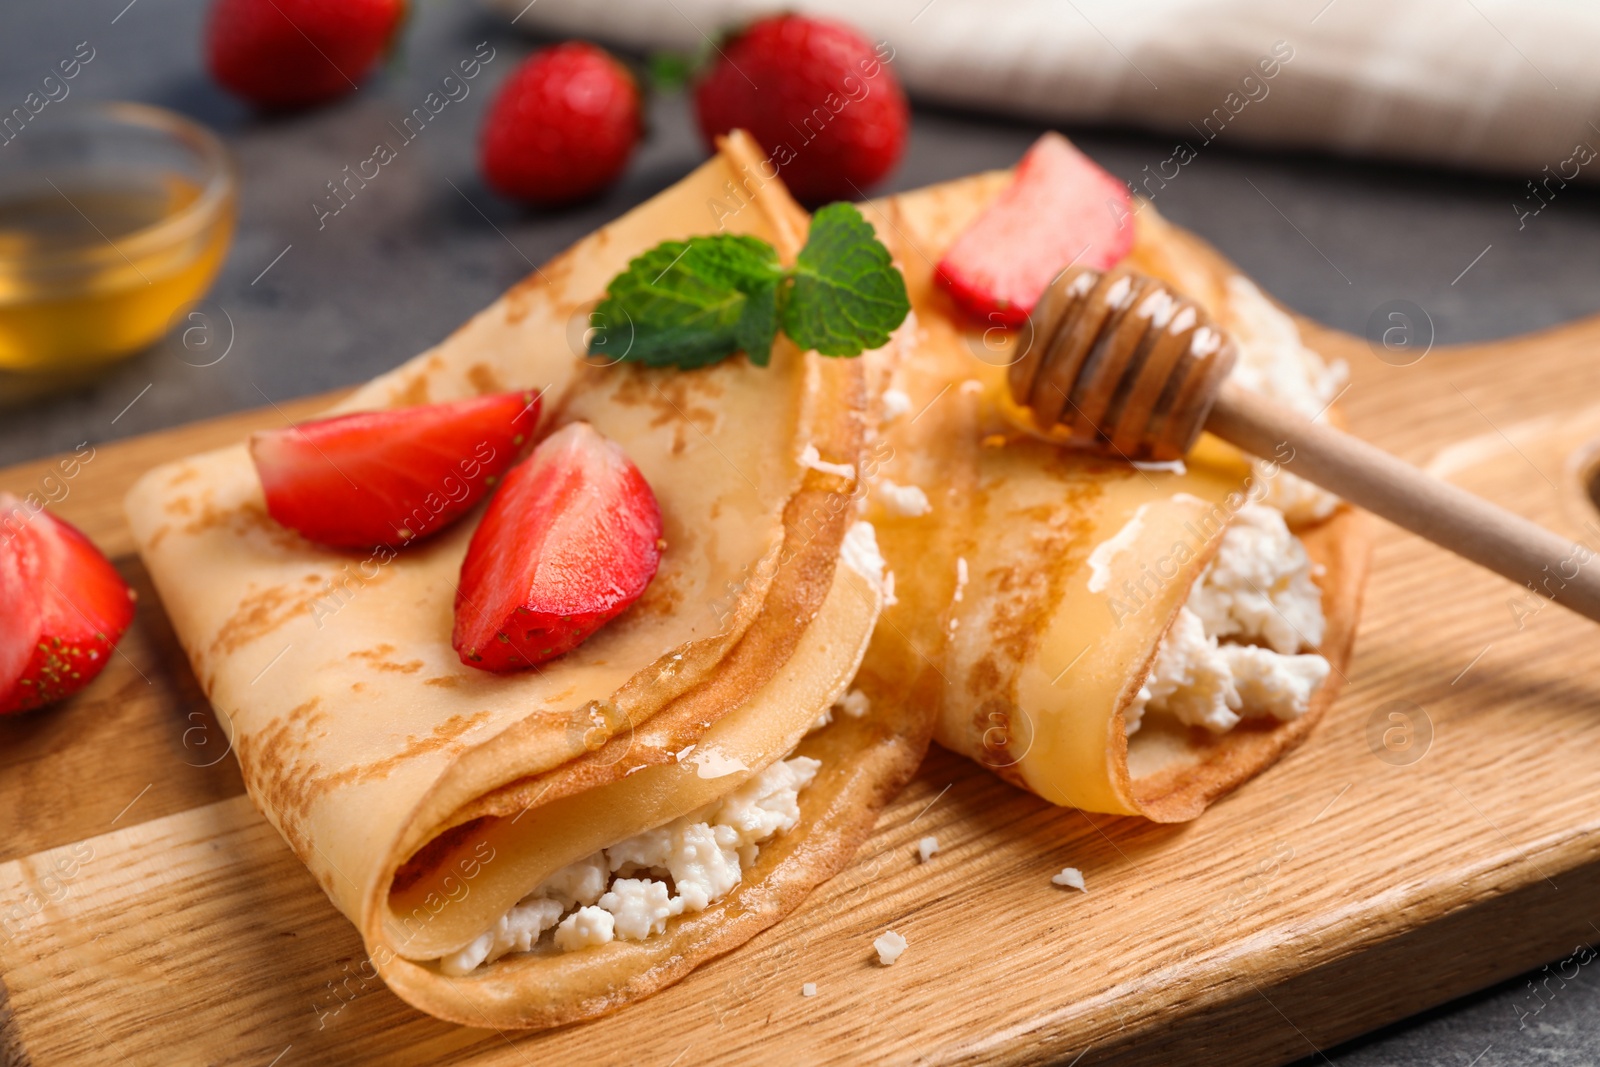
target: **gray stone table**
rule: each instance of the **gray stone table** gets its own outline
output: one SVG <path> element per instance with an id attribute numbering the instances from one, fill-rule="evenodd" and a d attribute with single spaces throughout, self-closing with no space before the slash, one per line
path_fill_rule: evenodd
<path id="1" fill-rule="evenodd" d="M 239 226 L 232 252 L 210 298 L 231 319 L 232 347 L 216 366 L 197 367 L 170 341 L 111 370 L 92 384 L 44 395 L 31 383 L 0 377 L 0 465 L 359 382 L 432 344 L 531 268 L 611 217 L 674 181 L 704 156 L 682 98 L 662 97 L 652 103 L 650 136 L 622 183 L 598 201 L 557 214 L 521 210 L 488 193 L 475 171 L 476 134 L 488 96 L 532 45 L 471 4 L 417 0 L 402 56 L 360 93 L 319 111 L 290 118 L 259 119 L 211 85 L 198 60 L 201 5 L 193 0 L 9 0 L 0 6 L 0 112 L 9 112 L 78 42 L 89 41 L 96 53 L 55 113 L 90 99 L 129 99 L 164 105 L 207 123 L 226 138 L 242 171 Z M 1428 310 L 1441 343 L 1490 339 L 1553 325 L 1600 309 L 1600 198 L 1572 188 L 1520 229 L 1515 211 L 1526 176 L 1493 179 L 1322 158 L 1235 151 L 1223 135 L 1156 196 L 1160 210 L 1206 237 L 1290 307 L 1360 335 L 1374 309 L 1390 300 L 1407 299 Z M 1518 1026 L 1526 979 L 1518 979 L 1305 1061 L 1363 1065 L 1492 1065 L 1596 1062 L 1600 1051 L 1600 985 L 1587 971 L 1524 1027 Z M 1012 163 L 1040 131 L 1032 125 L 986 116 L 918 110 L 906 159 L 884 189 L 907 188 Z M 464 101 L 451 104 L 337 216 L 320 229 L 311 205 L 347 164 L 355 164 L 482 40 L 497 53 Z M 1171 154 L 1170 140 L 1127 132 L 1067 131 L 1112 171 L 1130 179 Z"/>

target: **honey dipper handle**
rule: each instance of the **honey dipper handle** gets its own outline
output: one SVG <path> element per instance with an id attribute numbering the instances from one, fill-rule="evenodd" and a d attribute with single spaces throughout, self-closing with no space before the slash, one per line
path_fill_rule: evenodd
<path id="1" fill-rule="evenodd" d="M 1430 476 L 1362 440 L 1307 420 L 1229 382 L 1224 384 L 1206 422 L 1206 430 L 1252 454 L 1270 459 L 1284 455 L 1283 444 L 1293 449 L 1292 459 L 1282 460 L 1284 468 L 1392 522 L 1591 619 L 1600 621 L 1600 562 L 1575 543 L 1446 482 Z"/>

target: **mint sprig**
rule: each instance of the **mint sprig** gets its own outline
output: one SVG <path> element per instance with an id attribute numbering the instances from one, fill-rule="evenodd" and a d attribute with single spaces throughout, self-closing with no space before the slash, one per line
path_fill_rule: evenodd
<path id="1" fill-rule="evenodd" d="M 858 210 L 847 204 L 835 202 L 817 212 L 793 273 L 793 287 L 782 314 L 784 332 L 801 347 L 829 356 L 851 356 L 886 343 L 892 330 L 899 326 L 910 309 L 903 277 L 891 263 L 891 256 Z"/>
<path id="2" fill-rule="evenodd" d="M 742 352 L 756 365 L 766 366 L 779 327 L 800 346 L 830 356 L 853 356 L 884 344 L 910 311 L 904 280 L 861 213 L 848 203 L 833 203 L 815 213 L 807 242 L 792 268 L 782 267 L 772 246 L 752 236 L 721 234 L 664 242 L 631 261 L 627 269 L 613 279 L 592 320 L 599 328 L 589 337 L 588 352 L 652 366 L 701 367 Z M 621 344 L 626 350 L 619 356 L 613 351 Z"/>

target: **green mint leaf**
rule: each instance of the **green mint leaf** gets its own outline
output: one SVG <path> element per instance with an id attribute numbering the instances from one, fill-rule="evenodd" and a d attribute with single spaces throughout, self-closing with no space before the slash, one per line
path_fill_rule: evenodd
<path id="1" fill-rule="evenodd" d="M 743 349 L 754 364 L 763 365 L 768 361 L 777 323 L 778 285 L 786 276 L 771 245 L 751 237 L 725 234 L 664 242 L 631 261 L 627 269 L 612 280 L 591 321 L 598 327 L 589 342 L 590 355 L 608 355 L 652 366 L 698 367 L 719 361 Z"/>
<path id="2" fill-rule="evenodd" d="M 799 255 L 793 273 L 793 286 L 782 312 L 783 331 L 802 348 L 830 356 L 853 356 L 886 343 L 892 331 L 904 320 L 910 308 L 903 277 L 892 263 L 888 250 L 876 239 L 875 232 L 855 207 L 838 201 L 821 208 L 813 217 L 807 242 Z"/>
<path id="3" fill-rule="evenodd" d="M 736 349 L 744 352 L 752 364 L 763 367 L 769 364 L 771 350 L 778 329 L 779 301 L 783 279 L 781 275 L 764 283 L 751 286 L 747 292 L 743 311 L 735 329 Z"/>
<path id="4" fill-rule="evenodd" d="M 665 242 L 634 259 L 612 282 L 591 318 L 590 354 L 656 366 L 701 367 L 743 351 L 752 364 L 765 367 L 780 326 L 800 347 L 831 356 L 852 356 L 884 344 L 910 311 L 904 281 L 872 229 L 854 207 L 838 202 L 816 212 L 807 242 L 792 270 L 783 269 L 772 246 L 754 237 L 722 234 Z"/>

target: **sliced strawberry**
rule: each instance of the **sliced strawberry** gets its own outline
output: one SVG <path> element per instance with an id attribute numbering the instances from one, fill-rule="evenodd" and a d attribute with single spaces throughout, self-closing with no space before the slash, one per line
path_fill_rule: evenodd
<path id="1" fill-rule="evenodd" d="M 439 532 L 473 507 L 518 458 L 538 422 L 539 400 L 532 392 L 518 392 L 408 408 L 345 415 L 253 434 L 249 446 L 264 489 L 269 515 L 315 542 L 343 548 L 395 546 Z"/>
<path id="2" fill-rule="evenodd" d="M 619 445 L 606 439 L 585 422 L 569 424 L 540 443 L 528 460 L 509 472 L 500 491 L 493 497 L 464 558 L 455 609 L 453 644 L 463 663 L 486 670 L 512 670 L 535 665 L 570 651 L 638 599 L 655 575 L 660 559 L 662 526 L 661 512 L 650 486 Z"/>
<path id="3" fill-rule="evenodd" d="M 987 322 L 1010 326 L 1022 325 L 1053 278 L 1072 263 L 1106 270 L 1126 255 L 1134 242 L 1130 191 L 1058 133 L 1041 136 L 1018 164 L 1012 182 L 949 248 L 937 266 L 937 280 L 964 309 Z"/>
<path id="4" fill-rule="evenodd" d="M 29 710 L 68 697 L 89 684 L 105 666 L 134 614 L 134 594 L 103 554 L 79 530 L 41 510 L 32 513 L 10 494 L 0 494 L 0 639 L 0 714 Z"/>
<path id="5" fill-rule="evenodd" d="M 39 643 L 41 627 L 39 598 L 36 591 L 38 563 L 32 536 L 25 527 L 33 520 L 13 496 L 0 494 L 0 709 L 7 711 L 24 710 L 19 684 Z"/>

